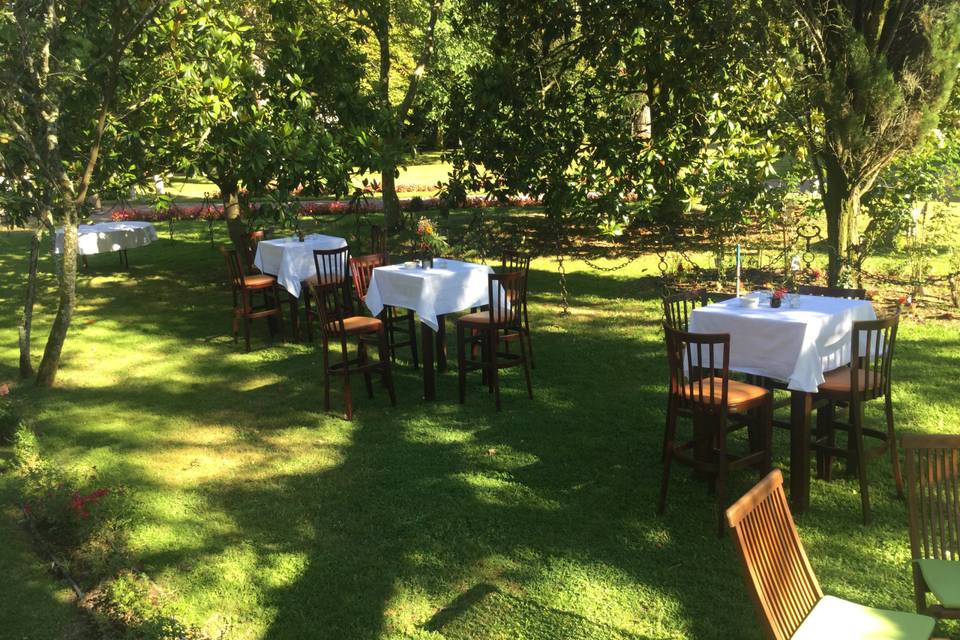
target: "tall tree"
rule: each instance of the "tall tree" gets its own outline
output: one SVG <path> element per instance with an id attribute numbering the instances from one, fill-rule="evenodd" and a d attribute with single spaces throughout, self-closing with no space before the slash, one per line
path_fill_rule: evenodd
<path id="1" fill-rule="evenodd" d="M 818 177 L 826 219 L 830 253 L 828 275 L 831 285 L 845 279 L 842 268 L 851 263 L 853 247 L 857 244 L 862 197 L 873 188 L 878 175 L 902 152 L 910 150 L 935 123 L 952 90 L 960 63 L 960 3 L 956 0 L 893 0 L 866 2 L 843 0 L 783 0 L 796 48 L 799 71 L 795 85 L 808 109 L 800 117 Z"/>
<path id="2" fill-rule="evenodd" d="M 59 276 L 58 308 L 37 374 L 37 385 L 50 386 L 54 383 L 76 302 L 77 226 L 97 168 L 103 136 L 125 86 L 124 66 L 130 46 L 163 5 L 159 0 L 107 0 L 95 3 L 67 0 L 17 0 L 5 4 L 0 45 L 5 51 L 0 57 L 10 63 L 0 72 L 16 107 L 5 109 L 0 114 L 11 134 L 10 144 L 15 146 L 30 165 L 26 174 L 43 184 L 40 190 L 57 220 L 64 226 L 64 244 Z"/>
<path id="3" fill-rule="evenodd" d="M 443 0 L 346 0 L 345 4 L 361 27 L 373 37 L 377 44 L 377 71 L 373 89 L 375 147 L 381 176 L 382 198 L 387 227 L 393 232 L 402 226 L 401 210 L 396 188 L 397 170 L 410 146 L 405 141 L 407 123 L 412 114 L 421 80 L 433 63 L 437 25 L 443 8 Z M 398 74 L 399 53 L 402 48 L 413 54 Z M 397 77 L 405 78 L 401 86 L 393 85 Z"/>

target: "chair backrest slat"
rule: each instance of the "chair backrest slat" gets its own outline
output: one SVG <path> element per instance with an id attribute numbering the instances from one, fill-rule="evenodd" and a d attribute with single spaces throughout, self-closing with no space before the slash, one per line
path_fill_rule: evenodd
<path id="1" fill-rule="evenodd" d="M 702 289 L 685 291 L 663 297 L 664 319 L 668 326 L 681 331 L 687 331 L 689 326 L 689 317 L 694 309 L 705 304 L 706 291 Z"/>
<path id="2" fill-rule="evenodd" d="M 866 290 L 862 289 L 831 287 L 810 285 L 800 285 L 797 292 L 802 295 L 809 295 L 823 297 L 843 298 L 850 299 L 863 300 L 867 299 Z"/>
<path id="3" fill-rule="evenodd" d="M 701 334 L 679 331 L 664 322 L 663 327 L 665 334 L 670 375 L 670 391 L 679 395 L 680 402 L 685 405 L 692 405 L 696 411 L 705 411 L 719 414 L 725 418 L 727 411 L 727 401 L 729 381 L 729 367 L 730 339 L 729 334 Z"/>
<path id="4" fill-rule="evenodd" d="M 244 284 L 244 276 L 245 272 L 241 263 L 237 252 L 234 248 L 220 247 L 221 253 L 224 257 L 227 265 L 228 273 L 232 286 L 236 288 L 242 288 Z"/>
<path id="5" fill-rule="evenodd" d="M 383 254 L 372 254 L 349 259 L 349 263 L 353 281 L 354 287 L 357 297 L 361 302 L 365 299 L 374 269 L 385 265 L 385 258 Z"/>
<path id="6" fill-rule="evenodd" d="M 823 595 L 799 538 L 783 489 L 783 479 L 780 470 L 774 470 L 726 511 L 726 515 L 746 573 L 750 591 L 768 638 L 775 640 L 788 640 L 793 634 Z"/>
<path id="7" fill-rule="evenodd" d="M 385 230 L 380 225 L 371 225 L 371 253 L 385 255 L 387 252 L 387 236 Z"/>
<path id="8" fill-rule="evenodd" d="M 887 318 L 878 320 L 854 322 L 851 337 L 851 390 L 860 388 L 860 379 L 864 380 L 863 393 L 853 393 L 854 402 L 859 402 L 865 395 L 875 397 L 889 392 L 892 361 L 899 322 L 899 314 L 895 314 Z"/>
<path id="9" fill-rule="evenodd" d="M 918 435 L 910 434 L 903 437 L 902 441 L 907 469 L 908 501 L 910 528 L 911 551 L 914 559 L 931 558 L 935 559 L 960 561 L 960 435 Z"/>
<path id="10" fill-rule="evenodd" d="M 517 251 L 505 251 L 501 256 L 501 271 L 506 273 L 515 272 L 521 272 L 528 277 L 532 255 Z"/>
<path id="11" fill-rule="evenodd" d="M 488 275 L 488 315 L 490 323 L 517 329 L 521 328 L 523 306 L 526 296 L 526 275 L 520 271 Z"/>
<path id="12" fill-rule="evenodd" d="M 349 246 L 336 249 L 313 251 L 317 280 L 313 290 L 321 322 L 321 329 L 326 337 L 344 336 L 344 320 L 353 314 L 353 309 L 351 289 L 352 281 L 349 268 Z"/>

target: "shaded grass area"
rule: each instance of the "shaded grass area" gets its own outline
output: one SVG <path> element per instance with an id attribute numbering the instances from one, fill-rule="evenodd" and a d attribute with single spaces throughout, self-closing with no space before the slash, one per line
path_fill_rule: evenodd
<path id="1" fill-rule="evenodd" d="M 16 501 L 13 488 L 7 478 L 0 473 L 0 562 L 5 577 L 0 583 L 0 633 L 2 637 L 20 640 L 70 640 L 79 639 L 85 628 L 80 615 L 74 604 L 72 591 L 65 585 L 54 580 L 47 572 L 42 562 L 36 554 L 26 533 L 18 524 L 20 518 L 14 505 Z"/>
<path id="2" fill-rule="evenodd" d="M 478 376 L 471 378 L 466 405 L 457 405 L 455 373 L 439 376 L 437 403 L 423 403 L 419 372 L 400 362 L 395 371 L 399 403 L 394 410 L 379 387 L 373 401 L 360 397 L 352 424 L 322 411 L 320 357 L 316 344 L 269 345 L 263 324 L 255 329 L 255 351 L 247 355 L 230 340 L 229 296 L 219 254 L 210 248 L 204 224 L 181 223 L 174 237 L 130 253 L 131 271 L 117 271 L 115 256 L 95 256 L 80 282 L 80 302 L 67 345 L 58 387 L 48 392 L 20 386 L 14 393 L 28 395 L 45 453 L 63 465 L 97 469 L 104 482 L 128 485 L 139 497 L 132 542 L 140 567 L 156 580 L 180 618 L 231 638 L 656 638 L 759 638 L 731 541 L 715 537 L 712 496 L 681 467 L 675 472 L 666 515 L 655 515 L 666 371 L 660 332 L 656 256 L 647 256 L 612 274 L 598 273 L 579 261 L 568 261 L 572 314 L 561 317 L 555 263 L 547 258 L 534 261 L 530 285 L 537 368 L 533 372 L 535 400 L 526 399 L 518 373 L 504 375 L 504 412 L 498 415 Z M 861 526 L 858 494 L 852 479 L 813 483 L 810 513 L 798 518 L 799 529 L 826 592 L 875 606 L 912 609 L 905 505 L 895 499 L 888 463 L 879 460 L 869 468 L 875 523 Z M 901 329 L 894 402 L 899 431 L 960 432 L 960 336 L 957 324 L 908 323 Z M 27 237 L 3 232 L 0 236 L 0 303 L 12 310 L 18 304 Z M 0 333 L 0 381 L 15 377 L 15 317 L 9 311 Z M 776 465 L 787 468 L 789 444 L 781 432 L 776 440 Z M 757 478 L 748 473 L 735 475 L 729 494 L 744 492 Z M 50 306 L 38 310 L 38 351 L 52 315 Z M 52 305 L 52 277 L 46 275 L 43 300 Z M 321 232 L 347 234 L 346 220 Z M 867 420 L 878 423 L 882 412 L 870 407 Z M 474 600 L 479 584 L 490 587 Z"/>

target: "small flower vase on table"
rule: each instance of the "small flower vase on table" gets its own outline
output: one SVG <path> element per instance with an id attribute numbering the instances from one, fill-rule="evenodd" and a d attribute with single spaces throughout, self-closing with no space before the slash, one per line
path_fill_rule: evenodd
<path id="1" fill-rule="evenodd" d="M 774 291 L 771 298 L 770 303 L 770 308 L 780 308 L 783 300 L 788 290 L 782 288 Z"/>

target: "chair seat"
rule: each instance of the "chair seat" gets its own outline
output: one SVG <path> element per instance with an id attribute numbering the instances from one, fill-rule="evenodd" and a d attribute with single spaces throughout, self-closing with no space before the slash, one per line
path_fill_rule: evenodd
<path id="1" fill-rule="evenodd" d="M 851 380 L 851 371 L 849 367 L 842 367 L 825 374 L 825 381 L 818 388 L 818 393 L 834 396 L 848 396 L 852 393 Z M 862 393 L 868 389 L 872 389 L 876 376 L 871 372 L 860 370 L 858 373 L 858 390 Z"/>
<path id="2" fill-rule="evenodd" d="M 465 314 L 456 319 L 458 323 L 478 325 L 490 325 L 490 315 L 489 311 L 480 311 L 472 313 Z M 494 324 L 503 324 L 511 321 L 511 318 L 505 317 L 494 316 Z"/>
<path id="3" fill-rule="evenodd" d="M 728 394 L 727 398 L 728 408 L 732 410 L 747 409 L 760 403 L 771 393 L 765 388 L 729 379 L 728 384 Z M 723 379 L 719 377 L 711 377 L 702 380 L 704 398 L 707 403 L 719 404 L 721 399 Z M 694 395 L 700 394 L 700 384 L 697 380 L 693 382 Z M 711 383 L 713 392 L 713 397 L 711 397 Z"/>
<path id="4" fill-rule="evenodd" d="M 252 288 L 252 289 L 269 287 L 275 285 L 276 279 L 272 276 L 259 274 L 257 275 L 248 275 L 243 277 L 243 286 L 246 288 Z"/>
<path id="5" fill-rule="evenodd" d="M 960 561 L 932 559 L 919 559 L 917 561 L 924 580 L 931 591 L 943 607 L 960 609 Z"/>
<path id="6" fill-rule="evenodd" d="M 310 276 L 303 281 L 308 285 L 327 284 L 343 283 L 344 278 L 335 276 L 328 274 L 323 274 L 322 280 L 315 275 Z"/>
<path id="7" fill-rule="evenodd" d="M 345 332 L 349 335 L 372 333 L 381 329 L 382 323 L 380 319 L 363 316 L 352 316 L 344 319 L 343 323 Z M 330 325 L 332 333 L 339 333 L 339 328 L 338 323 L 334 322 Z"/>
<path id="8" fill-rule="evenodd" d="M 824 596 L 814 607 L 790 639 L 795 640 L 928 640 L 934 628 L 935 622 L 933 618 L 912 613 L 883 610 L 860 605 L 831 596 Z"/>

